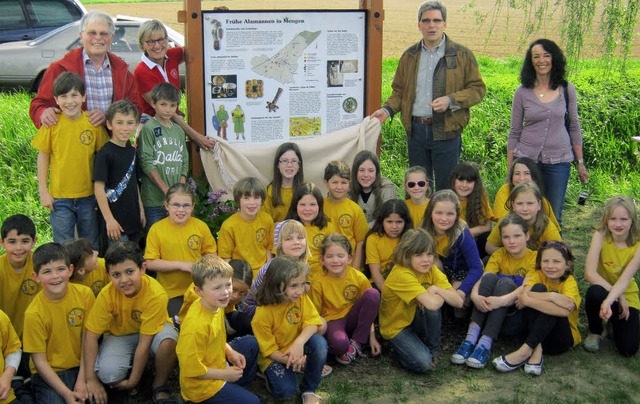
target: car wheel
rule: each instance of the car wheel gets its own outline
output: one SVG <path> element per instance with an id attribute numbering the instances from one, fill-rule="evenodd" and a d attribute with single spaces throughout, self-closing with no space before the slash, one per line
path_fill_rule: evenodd
<path id="1" fill-rule="evenodd" d="M 40 73 L 39 73 L 35 80 L 34 81 L 31 90 L 32 92 L 37 93 L 43 77 L 44 73 L 44 71 Z"/>

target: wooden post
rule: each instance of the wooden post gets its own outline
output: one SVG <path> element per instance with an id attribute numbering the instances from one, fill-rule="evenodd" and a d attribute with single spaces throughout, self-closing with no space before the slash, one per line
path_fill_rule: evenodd
<path id="1" fill-rule="evenodd" d="M 367 63 L 366 72 L 366 100 L 365 113 L 369 115 L 381 107 L 382 61 L 383 47 L 383 25 L 384 17 L 383 0 L 360 0 L 360 8 L 368 10 L 367 42 L 366 59 Z"/>

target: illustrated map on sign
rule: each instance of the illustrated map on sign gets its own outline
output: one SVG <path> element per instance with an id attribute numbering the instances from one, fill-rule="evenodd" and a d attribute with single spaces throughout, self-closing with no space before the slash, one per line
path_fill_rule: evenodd
<path id="1" fill-rule="evenodd" d="M 304 50 L 320 35 L 321 31 L 312 32 L 308 31 L 303 31 L 296 35 L 286 46 L 271 57 L 264 55 L 257 56 L 251 59 L 252 70 L 256 73 L 276 80 L 284 84 L 295 83 L 294 74 L 298 67 L 298 61 L 302 55 Z"/>

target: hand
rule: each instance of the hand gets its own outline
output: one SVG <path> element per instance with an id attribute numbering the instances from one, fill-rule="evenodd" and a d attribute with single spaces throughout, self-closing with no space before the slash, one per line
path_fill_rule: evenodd
<path id="1" fill-rule="evenodd" d="M 57 115 L 61 113 L 61 110 L 57 108 L 53 107 L 50 107 L 45 109 L 41 115 L 40 119 L 43 126 L 48 127 L 52 126 L 56 124 L 58 120 Z"/>
<path id="2" fill-rule="evenodd" d="M 553 302 L 558 306 L 567 310 L 571 312 L 575 310 L 576 306 L 574 301 L 569 297 L 558 293 L 559 294 L 554 294 L 554 297 Z"/>
<path id="3" fill-rule="evenodd" d="M 466 293 L 459 289 L 456 289 L 456 293 L 462 298 L 463 302 L 467 303 L 465 301 L 466 297 Z M 463 304 L 464 306 L 464 303 Z"/>
<path id="4" fill-rule="evenodd" d="M 195 264 L 193 262 L 183 261 L 181 263 L 180 261 L 178 266 L 180 271 L 191 273 L 193 264 Z"/>
<path id="5" fill-rule="evenodd" d="M 437 98 L 434 100 L 429 104 L 435 112 L 442 113 L 446 111 L 449 107 L 450 103 L 450 98 L 447 96 L 444 96 Z"/>
<path id="6" fill-rule="evenodd" d="M 229 382 L 235 382 L 239 380 L 243 375 L 243 369 L 236 366 L 230 366 L 223 371 L 223 380 L 225 380 Z"/>
<path id="7" fill-rule="evenodd" d="M 388 112 L 385 109 L 381 108 L 372 113 L 371 118 L 375 118 L 379 120 L 381 124 L 383 124 L 389 116 Z"/>
<path id="8" fill-rule="evenodd" d="M 299 344 L 296 340 L 291 346 L 283 355 L 288 356 L 288 360 L 286 366 L 288 368 L 293 365 L 297 364 L 304 356 L 304 344 Z M 295 371 L 295 366 L 294 369 Z"/>
<path id="9" fill-rule="evenodd" d="M 578 169 L 580 180 L 584 183 L 588 183 L 589 175 L 589 174 L 584 165 L 585 164 L 578 164 Z"/>
<path id="10" fill-rule="evenodd" d="M 105 116 L 103 112 L 99 110 L 94 110 L 90 111 L 87 111 L 87 115 L 90 123 L 95 127 L 102 125 L 105 121 Z"/>
<path id="11" fill-rule="evenodd" d="M 82 402 L 84 402 L 89 399 L 87 384 L 83 381 L 85 380 L 77 380 L 73 391 L 75 397 L 77 401 Z"/>
<path id="12" fill-rule="evenodd" d="M 142 228 L 145 228 L 146 226 L 146 216 L 143 208 L 140 208 L 140 221 Z"/>
<path id="13" fill-rule="evenodd" d="M 212 138 L 209 138 L 203 135 L 199 134 L 199 136 L 194 138 L 193 140 L 198 146 L 199 147 L 205 150 L 211 150 L 214 148 L 215 142 Z"/>
<path id="14" fill-rule="evenodd" d="M 624 295 L 620 295 L 618 299 L 619 307 L 619 319 L 624 319 L 625 321 L 629 319 L 630 312 L 629 311 L 629 306 Z"/>
<path id="15" fill-rule="evenodd" d="M 527 293 L 523 291 L 517 298 L 516 303 L 516 307 L 520 310 L 526 307 L 527 307 L 527 305 L 529 297 Z"/>
<path id="16" fill-rule="evenodd" d="M 73 404 L 78 402 L 82 402 L 76 395 L 76 393 L 70 390 L 68 390 L 68 394 L 67 392 L 64 396 L 65 403 L 69 404 Z"/>
<path id="17" fill-rule="evenodd" d="M 113 384 L 109 387 L 119 390 L 129 390 L 137 386 L 138 382 L 131 379 L 125 379 L 121 381 Z"/>
<path id="18" fill-rule="evenodd" d="M 599 313 L 600 318 L 604 320 L 609 320 L 612 314 L 611 304 L 609 303 L 605 300 L 602 304 Z"/>
<path id="19" fill-rule="evenodd" d="M 370 334 L 369 343 L 372 355 L 377 356 L 381 354 L 382 352 L 381 344 L 378 341 L 375 335 L 375 333 L 371 333 L 373 334 Z"/>
<path id="20" fill-rule="evenodd" d="M 40 192 L 40 196 L 41 204 L 52 212 L 54 211 L 53 201 L 53 197 L 51 195 L 48 191 L 49 190 L 43 190 L 41 191 Z"/>
<path id="21" fill-rule="evenodd" d="M 114 219 L 116 218 L 110 218 L 112 219 L 106 220 L 106 227 L 107 237 L 111 240 L 113 241 L 120 240 L 123 229 L 119 223 Z"/>
<path id="22" fill-rule="evenodd" d="M 477 299 L 473 299 L 476 308 L 482 312 L 489 312 L 493 309 L 492 308 L 486 296 L 482 296 L 478 295 Z"/>
<path id="23" fill-rule="evenodd" d="M 107 404 L 107 395 L 105 390 L 102 384 L 96 379 L 92 380 L 87 380 L 87 391 L 88 399 L 91 403 L 93 401 L 97 404 Z"/>
<path id="24" fill-rule="evenodd" d="M 232 349 L 228 352 L 227 356 L 227 360 L 233 365 L 243 370 L 246 366 L 246 360 L 244 355 Z"/>
<path id="25" fill-rule="evenodd" d="M 2 376 L 0 376 L 0 401 L 4 400 L 8 397 L 11 390 L 11 373 L 7 372 L 6 374 L 2 374 Z"/>

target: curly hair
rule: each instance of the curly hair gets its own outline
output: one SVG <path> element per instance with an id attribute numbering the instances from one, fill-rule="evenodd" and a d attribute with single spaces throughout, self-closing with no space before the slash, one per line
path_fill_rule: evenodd
<path id="1" fill-rule="evenodd" d="M 567 86 L 567 82 L 565 78 L 566 70 L 566 59 L 560 47 L 552 40 L 541 38 L 532 42 L 527 50 L 520 74 L 520 81 L 523 86 L 527 88 L 533 88 L 536 80 L 536 73 L 533 65 L 532 54 L 533 47 L 537 45 L 541 45 L 543 49 L 551 55 L 552 59 L 552 65 L 549 84 L 550 88 L 554 91 L 560 85 Z"/>

